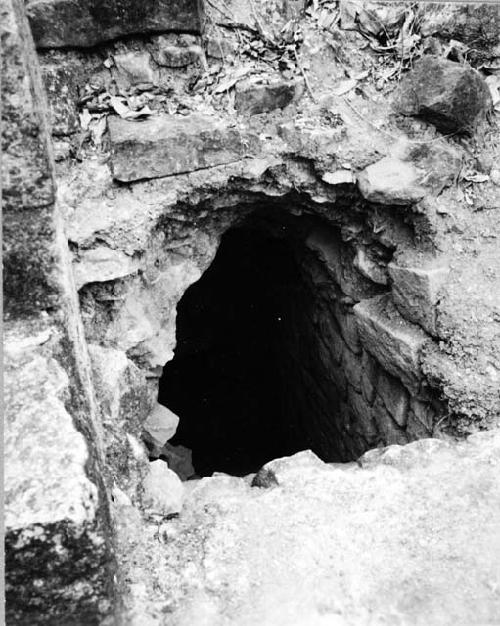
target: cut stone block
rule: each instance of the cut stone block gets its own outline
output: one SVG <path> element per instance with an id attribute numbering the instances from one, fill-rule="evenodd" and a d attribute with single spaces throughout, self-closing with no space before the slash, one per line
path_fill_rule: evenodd
<path id="1" fill-rule="evenodd" d="M 214 117 L 197 114 L 187 116 L 167 115 L 155 117 L 143 122 L 127 121 L 117 117 L 108 118 L 108 123 L 112 147 L 112 164 L 114 178 L 123 182 L 160 177 L 189 172 L 238 161 L 245 155 L 247 149 L 242 136 L 237 129 Z"/>
<path id="2" fill-rule="evenodd" d="M 87 47 L 128 35 L 161 32 L 184 32 L 201 33 L 203 25 L 202 1 L 198 0 L 144 0 L 140 2 L 133 0 L 29 0 L 26 7 L 34 39 L 38 48 L 79 47 Z"/>
<path id="3" fill-rule="evenodd" d="M 447 264 L 436 261 L 431 263 L 427 263 L 420 267 L 404 267 L 392 262 L 388 265 L 389 274 L 392 281 L 392 291 L 394 302 L 401 313 L 410 321 L 421 326 L 425 330 L 434 336 L 437 334 L 436 327 L 436 308 L 440 290 L 449 275 L 450 269 Z"/>
<path id="4" fill-rule="evenodd" d="M 400 315 L 388 295 L 382 295 L 361 302 L 353 307 L 356 317 L 361 341 L 368 352 L 377 359 L 384 369 L 404 383 L 410 391 L 418 392 L 422 375 L 420 365 L 420 355 L 423 347 L 430 338 L 417 326 L 409 323 Z"/>
<path id="5" fill-rule="evenodd" d="M 491 99 L 488 87 L 479 73 L 470 67 L 444 59 L 424 55 L 400 83 L 395 101 L 396 110 L 405 115 L 419 116 L 429 121 L 444 133 L 471 132 L 476 124 L 479 117 L 484 114 L 491 104 Z"/>

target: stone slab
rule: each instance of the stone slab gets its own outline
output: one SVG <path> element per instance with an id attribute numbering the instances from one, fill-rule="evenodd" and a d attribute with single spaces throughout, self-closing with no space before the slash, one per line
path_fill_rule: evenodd
<path id="1" fill-rule="evenodd" d="M 91 47 L 103 42 L 130 35 L 139 34 L 172 32 L 184 32 L 201 33 L 203 26 L 202 2 L 198 0 L 144 0 L 140 2 L 133 0 L 32 0 L 27 3 L 26 8 L 35 42 L 38 48 L 82 47 Z"/>
<path id="2" fill-rule="evenodd" d="M 359 334 L 363 345 L 369 353 L 377 359 L 384 369 L 404 383 L 412 392 L 418 392 L 422 375 L 420 365 L 420 355 L 423 347 L 430 338 L 417 326 L 409 323 L 400 315 L 388 295 L 383 295 L 362 301 L 353 307 L 357 320 Z"/>
<path id="3" fill-rule="evenodd" d="M 112 165 L 114 178 L 124 182 L 168 176 L 226 164 L 237 161 L 245 155 L 247 150 L 244 139 L 238 129 L 214 117 L 197 114 L 187 116 L 171 115 L 160 116 L 141 122 L 127 121 L 117 117 L 112 117 L 108 119 L 112 148 Z"/>

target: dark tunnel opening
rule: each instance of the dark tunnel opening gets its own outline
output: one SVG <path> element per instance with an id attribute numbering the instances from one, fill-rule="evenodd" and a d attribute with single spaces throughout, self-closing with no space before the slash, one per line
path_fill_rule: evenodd
<path id="1" fill-rule="evenodd" d="M 307 252 L 304 242 L 308 227 L 306 218 L 289 218 L 287 223 L 273 224 L 253 220 L 224 234 L 213 262 L 200 279 L 186 291 L 177 308 L 177 343 L 174 359 L 165 365 L 159 388 L 159 401 L 180 417 L 177 433 L 170 443 L 192 448 L 194 468 L 199 475 L 211 475 L 215 470 L 241 476 L 256 471 L 267 461 L 310 448 L 326 461 L 344 460 L 335 419 L 339 400 L 334 362 L 329 363 L 322 348 L 320 327 L 326 318 L 335 325 L 332 315 L 311 279 L 311 272 L 321 276 L 323 271 L 320 260 Z"/>

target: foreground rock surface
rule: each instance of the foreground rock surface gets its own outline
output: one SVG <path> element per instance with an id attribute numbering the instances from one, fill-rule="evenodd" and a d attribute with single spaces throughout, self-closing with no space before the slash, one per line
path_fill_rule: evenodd
<path id="1" fill-rule="evenodd" d="M 289 479 L 284 485 L 268 489 L 250 488 L 249 480 L 222 475 L 187 483 L 189 490 L 180 518 L 164 523 L 159 537 L 156 525 L 151 525 L 150 534 L 154 554 L 145 570 L 136 568 L 134 575 L 140 581 L 156 568 L 159 585 L 155 594 L 137 601 L 134 610 L 143 621 L 151 616 L 151 623 L 198 626 L 204 624 L 365 626 L 376 624 L 424 625 L 433 624 L 470 626 L 496 623 L 500 610 L 500 566 L 497 559 L 500 548 L 500 433 L 479 434 L 456 446 L 433 438 L 373 451 L 361 457 L 363 468 L 353 464 L 337 465 L 303 462 L 307 452 L 268 464 L 287 468 Z M 167 621 L 161 621 L 160 608 L 169 606 Z"/>
<path id="2" fill-rule="evenodd" d="M 138 3 L 133 0 L 32 0 L 27 3 L 27 11 L 36 45 L 41 48 L 65 47 L 69 46 L 88 47 L 93 46 L 101 42 L 136 33 L 177 31 L 200 32 L 202 23 L 200 7 L 201 3 L 197 0 L 184 0 L 173 2 L 166 0 L 149 0 Z"/>

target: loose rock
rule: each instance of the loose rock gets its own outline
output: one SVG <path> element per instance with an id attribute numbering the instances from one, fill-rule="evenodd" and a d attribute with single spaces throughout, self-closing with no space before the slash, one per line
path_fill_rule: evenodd
<path id="1" fill-rule="evenodd" d="M 149 473 L 143 483 L 144 494 L 143 495 L 143 503 L 145 508 L 151 513 L 165 516 L 181 512 L 184 498 L 184 487 L 180 479 L 173 471 L 169 469 L 167 464 L 161 460 L 150 462 Z"/>
<path id="2" fill-rule="evenodd" d="M 426 56 L 416 63 L 414 68 L 401 82 L 395 100 L 395 109 L 401 114 L 421 117 L 433 124 L 443 133 L 469 133 L 473 131 L 479 119 L 491 105 L 491 99 L 487 85 L 478 72 L 468 67 L 447 60 Z"/>

